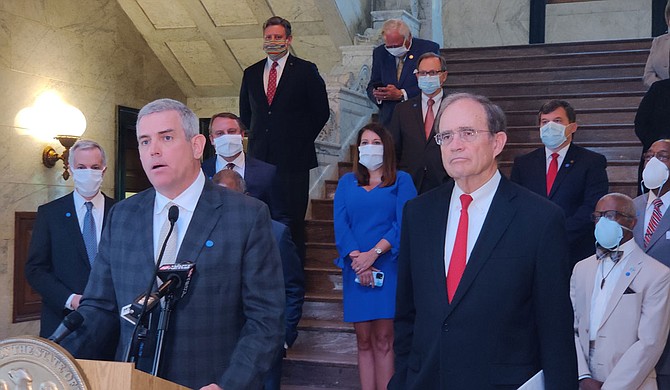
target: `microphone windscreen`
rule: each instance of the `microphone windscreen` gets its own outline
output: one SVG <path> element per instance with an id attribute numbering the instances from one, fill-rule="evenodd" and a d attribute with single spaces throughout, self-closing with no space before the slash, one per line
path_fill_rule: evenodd
<path id="1" fill-rule="evenodd" d="M 178 220 L 179 214 L 179 207 L 175 205 L 174 205 L 170 207 L 168 213 L 168 218 L 169 222 L 173 224 Z"/>
<path id="2" fill-rule="evenodd" d="M 73 311 L 64 318 L 63 323 L 70 331 L 73 331 L 80 327 L 84 320 L 84 318 L 79 312 L 75 311 Z"/>

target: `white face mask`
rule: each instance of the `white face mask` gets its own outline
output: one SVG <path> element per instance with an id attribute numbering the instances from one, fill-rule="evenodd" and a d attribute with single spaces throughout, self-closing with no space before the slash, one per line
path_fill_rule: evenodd
<path id="1" fill-rule="evenodd" d="M 388 52 L 393 56 L 399 58 L 404 57 L 409 50 L 408 50 L 403 41 L 403 46 L 391 48 L 385 47 Z"/>
<path id="2" fill-rule="evenodd" d="M 383 157 L 384 149 L 383 145 L 377 145 L 369 144 L 367 145 L 362 145 L 358 147 L 359 151 L 359 162 L 369 170 L 373 171 L 381 167 L 383 163 Z"/>
<path id="3" fill-rule="evenodd" d="M 237 134 L 224 134 L 214 139 L 215 150 L 217 154 L 223 157 L 231 157 L 235 155 L 243 150 L 243 139 L 241 135 Z"/>
<path id="4" fill-rule="evenodd" d="M 656 189 L 660 187 L 665 184 L 668 178 L 670 173 L 667 166 L 662 162 L 655 157 L 652 157 L 647 163 L 642 173 L 643 185 L 649 189 Z"/>
<path id="5" fill-rule="evenodd" d="M 628 228 L 620 225 L 618 222 L 610 220 L 604 217 L 601 217 L 595 226 L 594 235 L 598 244 L 607 249 L 613 249 L 619 246 L 624 234 L 623 230 L 632 231 Z"/>
<path id="6" fill-rule="evenodd" d="M 72 173 L 75 189 L 79 194 L 85 198 L 90 198 L 94 196 L 99 192 L 103 179 L 103 170 L 99 169 L 73 169 Z"/>

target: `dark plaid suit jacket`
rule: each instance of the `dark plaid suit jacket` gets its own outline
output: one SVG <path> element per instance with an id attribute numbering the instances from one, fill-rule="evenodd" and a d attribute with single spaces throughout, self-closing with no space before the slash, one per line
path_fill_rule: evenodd
<path id="1" fill-rule="evenodd" d="M 268 208 L 260 201 L 220 187 L 207 180 L 179 251 L 177 261 L 195 261 L 196 269 L 186 296 L 176 304 L 165 340 L 161 367 L 162 377 L 190 388 L 199 388 L 210 383 L 216 383 L 227 390 L 259 388 L 264 372 L 268 369 L 275 354 L 284 342 L 284 290 L 281 263 L 272 232 Z M 110 213 L 107 228 L 101 242 L 98 258 L 94 266 L 79 310 L 85 318 L 83 326 L 62 343 L 78 358 L 95 358 L 97 347 L 113 329 L 120 326 L 121 334 L 117 348 L 117 359 L 122 359 L 134 327 L 119 317 L 119 309 L 130 302 L 147 287 L 154 269 L 152 236 L 154 189 L 149 189 L 117 204 Z"/>

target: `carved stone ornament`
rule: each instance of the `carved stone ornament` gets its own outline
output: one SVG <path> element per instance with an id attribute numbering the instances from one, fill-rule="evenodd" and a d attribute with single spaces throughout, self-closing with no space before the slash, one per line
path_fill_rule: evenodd
<path id="1" fill-rule="evenodd" d="M 86 390 L 91 388 L 87 384 L 82 370 L 77 364 L 74 358 L 63 348 L 48 340 L 32 336 L 21 336 L 0 341 L 0 390 Z"/>

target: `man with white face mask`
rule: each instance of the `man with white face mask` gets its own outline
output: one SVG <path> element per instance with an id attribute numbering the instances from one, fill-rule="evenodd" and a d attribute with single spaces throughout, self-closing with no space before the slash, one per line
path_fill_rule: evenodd
<path id="1" fill-rule="evenodd" d="M 419 95 L 420 91 L 418 86 L 417 79 L 412 73 L 416 69 L 418 59 L 423 53 L 432 52 L 438 54 L 440 45 L 431 41 L 413 37 L 408 25 L 400 19 L 389 19 L 383 24 L 381 34 L 384 43 L 373 50 L 373 57 L 371 75 L 367 90 L 368 97 L 379 107 L 379 120 L 385 127 L 389 124 L 395 107 L 399 103 Z"/>
<path id="2" fill-rule="evenodd" d="M 670 184 L 668 180 L 670 165 L 670 139 L 662 139 L 653 143 L 644 156 L 644 169 L 642 173 L 642 185 L 650 191 L 637 197 L 634 201 L 638 222 L 633 231 L 636 242 L 647 254 L 664 264 L 670 267 L 670 215 L 667 211 L 670 204 Z M 657 377 L 659 389 L 665 390 L 670 389 L 670 346 L 664 352 L 657 366 Z"/>
<path id="3" fill-rule="evenodd" d="M 440 149 L 434 138 L 436 133 L 433 125 L 442 99 L 446 94 L 446 90 L 442 86 L 447 78 L 446 60 L 438 54 L 428 52 L 420 56 L 414 73 L 418 81 L 418 85 L 423 93 L 397 105 L 388 128 L 394 139 L 396 158 L 398 162 L 398 169 L 406 171 L 411 175 L 418 193 L 420 194 L 437 187 L 447 180 L 448 176 L 443 166 Z"/>
<path id="4" fill-rule="evenodd" d="M 544 146 L 515 159 L 511 174 L 511 180 L 550 200 L 562 208 L 566 217 L 566 226 L 570 248 L 570 258 L 572 265 L 594 253 L 593 223 L 590 218 L 598 199 L 608 192 L 608 182 L 605 157 L 573 143 L 573 137 L 577 127 L 575 110 L 567 101 L 553 100 L 544 104 L 538 113 L 540 138 Z"/>
<path id="5" fill-rule="evenodd" d="M 575 266 L 571 279 L 571 296 L 574 312 L 575 343 L 577 354 L 580 389 L 626 389 L 653 390 L 657 389 L 654 367 L 662 353 L 670 327 L 670 269 L 648 255 L 643 250 L 632 238 L 637 221 L 633 202 L 627 195 L 612 193 L 600 198 L 592 215 L 595 222 L 596 254 L 580 262 Z"/>
<path id="6" fill-rule="evenodd" d="M 103 194 L 100 190 L 106 168 L 106 158 L 104 150 L 98 143 L 88 140 L 79 140 L 70 149 L 68 162 L 75 189 L 67 195 L 39 207 L 32 236 L 26 268 L 26 277 L 31 286 L 42 296 L 42 310 L 40 336 L 49 337 L 70 311 L 77 309 L 83 291 L 89 278 L 89 274 L 97 252 L 97 248 L 107 213 L 115 201 Z"/>
<path id="7" fill-rule="evenodd" d="M 217 173 L 224 169 L 232 169 L 245 179 L 248 195 L 260 200 L 267 204 L 274 220 L 287 224 L 289 220 L 282 206 L 284 203 L 281 197 L 281 192 L 277 178 L 277 168 L 273 165 L 246 155 L 243 149 L 244 126 L 237 115 L 223 111 L 212 116 L 209 127 L 209 138 L 216 151 L 216 155 L 205 160 L 202 164 L 202 169 L 205 175 L 210 179 Z"/>

